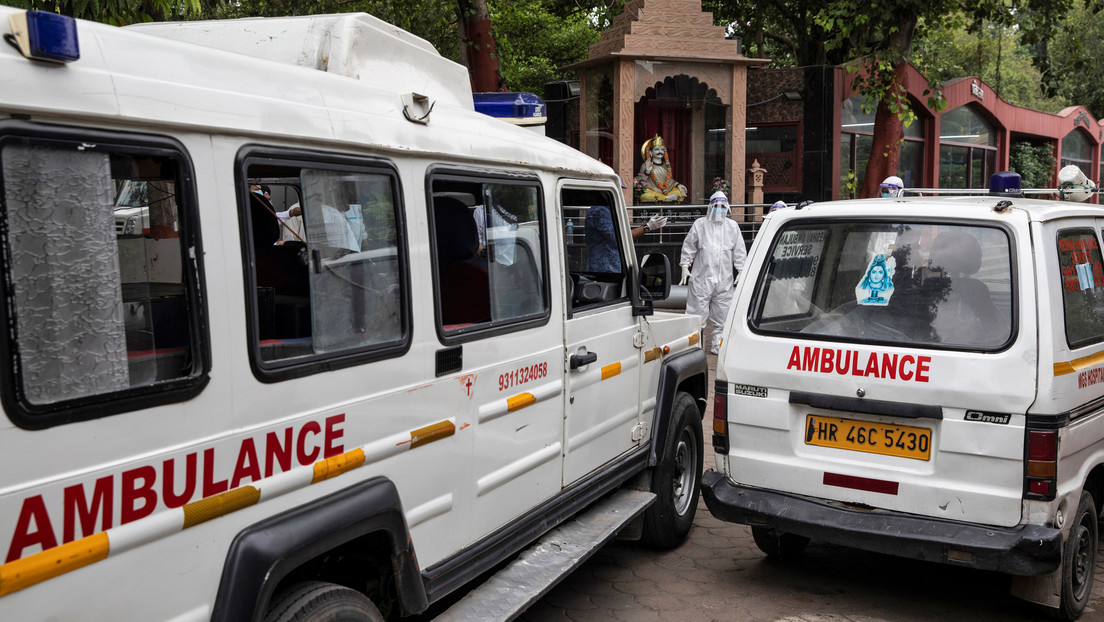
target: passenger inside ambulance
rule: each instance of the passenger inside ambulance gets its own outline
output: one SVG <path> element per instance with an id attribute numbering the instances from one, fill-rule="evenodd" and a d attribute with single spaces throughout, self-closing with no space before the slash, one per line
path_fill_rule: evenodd
<path id="1" fill-rule="evenodd" d="M 568 299 L 574 311 L 626 299 L 624 264 L 618 236 L 618 224 L 614 215 L 612 195 L 607 191 L 565 189 L 563 193 L 565 230 L 573 232 L 566 236 L 568 262 L 569 266 Z M 581 221 L 583 225 L 582 237 L 575 233 L 575 221 Z M 579 244 L 579 236 L 584 244 Z"/>
<path id="2" fill-rule="evenodd" d="M 449 335 L 456 335 L 508 322 L 544 317 L 548 311 L 548 287 L 543 266 L 546 254 L 543 248 L 545 234 L 539 200 L 539 188 L 531 182 L 495 183 L 449 175 L 432 180 L 432 215 L 434 244 L 436 256 L 439 320 L 442 330 Z"/>
<path id="3" fill-rule="evenodd" d="M 278 363 L 340 350 L 354 350 L 401 339 L 400 304 L 397 294 L 401 272 L 397 246 L 393 177 L 383 174 L 307 168 L 267 163 L 248 167 L 248 182 L 264 182 L 273 188 L 273 203 L 267 203 L 256 193 L 249 192 L 249 213 L 256 293 L 255 300 L 258 349 L 261 361 Z M 298 203 L 302 223 L 290 215 Z"/>

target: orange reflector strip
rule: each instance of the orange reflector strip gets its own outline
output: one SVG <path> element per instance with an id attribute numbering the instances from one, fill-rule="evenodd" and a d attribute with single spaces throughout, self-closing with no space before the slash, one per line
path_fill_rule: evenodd
<path id="1" fill-rule="evenodd" d="M 447 437 L 452 436 L 455 432 L 455 427 L 451 421 L 442 421 L 416 430 L 411 432 L 411 449 L 416 448 Z"/>
<path id="2" fill-rule="evenodd" d="M 696 345 L 700 340 L 700 333 L 696 333 L 689 336 L 689 345 Z"/>
<path id="3" fill-rule="evenodd" d="M 532 394 L 527 392 L 508 398 L 507 402 L 508 406 L 508 412 L 512 412 L 536 403 L 536 397 Z"/>
<path id="4" fill-rule="evenodd" d="M 721 419 L 713 418 L 713 432 L 716 434 L 725 434 L 725 420 Z"/>
<path id="5" fill-rule="evenodd" d="M 663 351 L 657 347 L 652 349 L 645 351 L 644 356 L 644 362 L 646 363 L 660 358 Z"/>
<path id="6" fill-rule="evenodd" d="M 604 380 L 617 375 L 621 374 L 621 362 L 610 364 L 602 367 L 601 372 L 602 380 Z"/>
<path id="7" fill-rule="evenodd" d="M 312 484 L 340 475 L 363 465 L 365 461 L 365 456 L 362 449 L 358 448 L 348 452 L 314 463 L 314 475 L 312 480 Z"/>
<path id="8" fill-rule="evenodd" d="M 1104 363 L 1104 350 L 1088 356 L 1075 359 L 1071 361 L 1054 363 L 1053 367 L 1055 376 L 1065 375 Z"/>
<path id="9" fill-rule="evenodd" d="M 186 529 L 255 504 L 259 501 L 260 490 L 253 486 L 243 486 L 223 493 L 184 505 L 183 509 L 185 517 L 183 528 Z"/>
<path id="10" fill-rule="evenodd" d="M 24 558 L 0 565 L 0 596 L 4 596 L 30 586 L 102 560 L 107 557 L 110 549 L 109 538 L 104 531 L 84 538 L 46 550 Z"/>
<path id="11" fill-rule="evenodd" d="M 1028 464 L 1027 475 L 1034 477 L 1056 477 L 1056 462 L 1048 461 L 1029 461 Z"/>

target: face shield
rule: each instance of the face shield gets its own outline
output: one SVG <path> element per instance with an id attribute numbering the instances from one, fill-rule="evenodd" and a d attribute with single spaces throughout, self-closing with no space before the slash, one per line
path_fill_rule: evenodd
<path id="1" fill-rule="evenodd" d="M 901 188 L 893 184 L 882 183 L 880 186 L 880 195 L 882 198 L 897 197 L 901 196 Z"/>
<path id="2" fill-rule="evenodd" d="M 722 221 L 727 218 L 730 210 L 729 203 L 722 201 L 715 201 L 710 204 L 709 217 L 711 221 L 718 222 Z"/>

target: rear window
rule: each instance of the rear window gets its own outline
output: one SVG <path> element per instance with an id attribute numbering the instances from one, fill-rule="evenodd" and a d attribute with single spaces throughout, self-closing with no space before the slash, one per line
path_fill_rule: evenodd
<path id="1" fill-rule="evenodd" d="M 1099 244 L 1092 228 L 1062 230 L 1058 235 L 1058 255 L 1063 287 L 1063 304 L 1067 341 L 1072 349 L 1104 340 L 1104 271 Z"/>
<path id="2" fill-rule="evenodd" d="M 760 283 L 751 322 L 753 329 L 764 332 L 844 340 L 853 342 L 911 345 L 920 344 L 976 350 L 995 350 L 1004 347 L 1012 338 L 1014 290 L 1011 274 L 1011 249 L 1008 234 L 1001 228 L 938 223 L 844 221 L 797 223 L 780 231 L 773 243 L 770 259 Z"/>

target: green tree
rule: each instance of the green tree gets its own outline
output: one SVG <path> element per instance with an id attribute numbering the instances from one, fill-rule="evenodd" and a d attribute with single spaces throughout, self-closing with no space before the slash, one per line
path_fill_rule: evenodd
<path id="1" fill-rule="evenodd" d="M 877 101 L 872 151 L 860 196 L 874 196 L 880 180 L 896 172 L 904 125 L 911 122 L 914 116 L 907 103 L 907 74 L 902 69 L 910 57 L 916 33 L 963 24 L 973 33 L 989 22 L 999 27 L 1016 26 L 1023 42 L 1034 50 L 1034 65 L 1039 70 L 1044 94 L 1052 95 L 1057 92 L 1060 81 L 1049 51 L 1052 38 L 1066 31 L 1062 27 L 1069 5 L 1055 0 L 1024 0 L 1015 4 L 1000 0 L 982 0 L 968 7 L 946 0 L 832 0 L 818 13 L 817 21 L 830 35 L 825 44 L 827 48 L 851 50 L 854 60 L 849 65 L 856 90 L 866 96 L 868 102 Z M 1100 8 L 1095 0 L 1084 0 L 1094 14 Z M 929 104 L 941 105 L 936 92 Z"/>
<path id="2" fill-rule="evenodd" d="M 1062 76 L 1055 91 L 1070 102 L 1086 106 L 1098 120 L 1104 118 L 1104 83 L 1098 77 L 1099 59 L 1104 58 L 1104 25 L 1091 7 L 1083 6 L 1073 6 L 1070 11 L 1065 22 L 1066 37 L 1055 40 L 1051 48 L 1051 60 L 1057 75 Z"/>
<path id="3" fill-rule="evenodd" d="M 1052 145 L 1046 143 L 1034 144 L 1030 142 L 1025 141 L 1013 143 L 1010 150 L 1010 166 L 1011 170 L 1020 174 L 1022 187 L 1027 188 L 1047 188 L 1053 186 L 1052 181 L 1056 167 L 1056 160 Z"/>
<path id="4" fill-rule="evenodd" d="M 850 57 L 845 49 L 828 49 L 823 43 L 830 35 L 816 19 L 824 4 L 822 0 L 791 0 L 783 2 L 755 2 L 747 0 L 702 0 L 703 9 L 713 13 L 715 23 L 727 26 L 730 32 L 743 38 L 744 55 L 751 57 L 769 58 L 771 67 L 826 65 L 836 65 L 848 61 Z"/>
<path id="5" fill-rule="evenodd" d="M 590 45 L 598 41 L 600 33 L 591 21 L 591 13 L 587 11 L 565 11 L 558 15 L 554 3 L 537 0 L 518 0 L 511 2 L 492 3 L 491 17 L 500 63 L 501 74 L 510 90 L 541 94 L 545 83 L 568 77 L 559 67 L 586 59 Z"/>
<path id="6" fill-rule="evenodd" d="M 117 25 L 154 21 L 159 21 L 200 16 L 217 4 L 219 0 L 20 0 L 6 0 L 5 4 L 16 8 L 38 10 L 52 12 L 77 18 Z"/>
<path id="7" fill-rule="evenodd" d="M 967 76 L 978 76 L 995 89 L 1002 99 L 1016 105 L 1056 113 L 1070 104 L 1064 96 L 1047 97 L 1039 86 L 1042 80 L 1041 72 L 1033 65 L 1033 50 L 1021 43 L 1018 28 L 985 22 L 972 32 L 961 23 L 944 29 L 927 29 L 915 40 L 911 57 L 914 65 L 928 68 L 930 77 L 938 83 Z"/>

